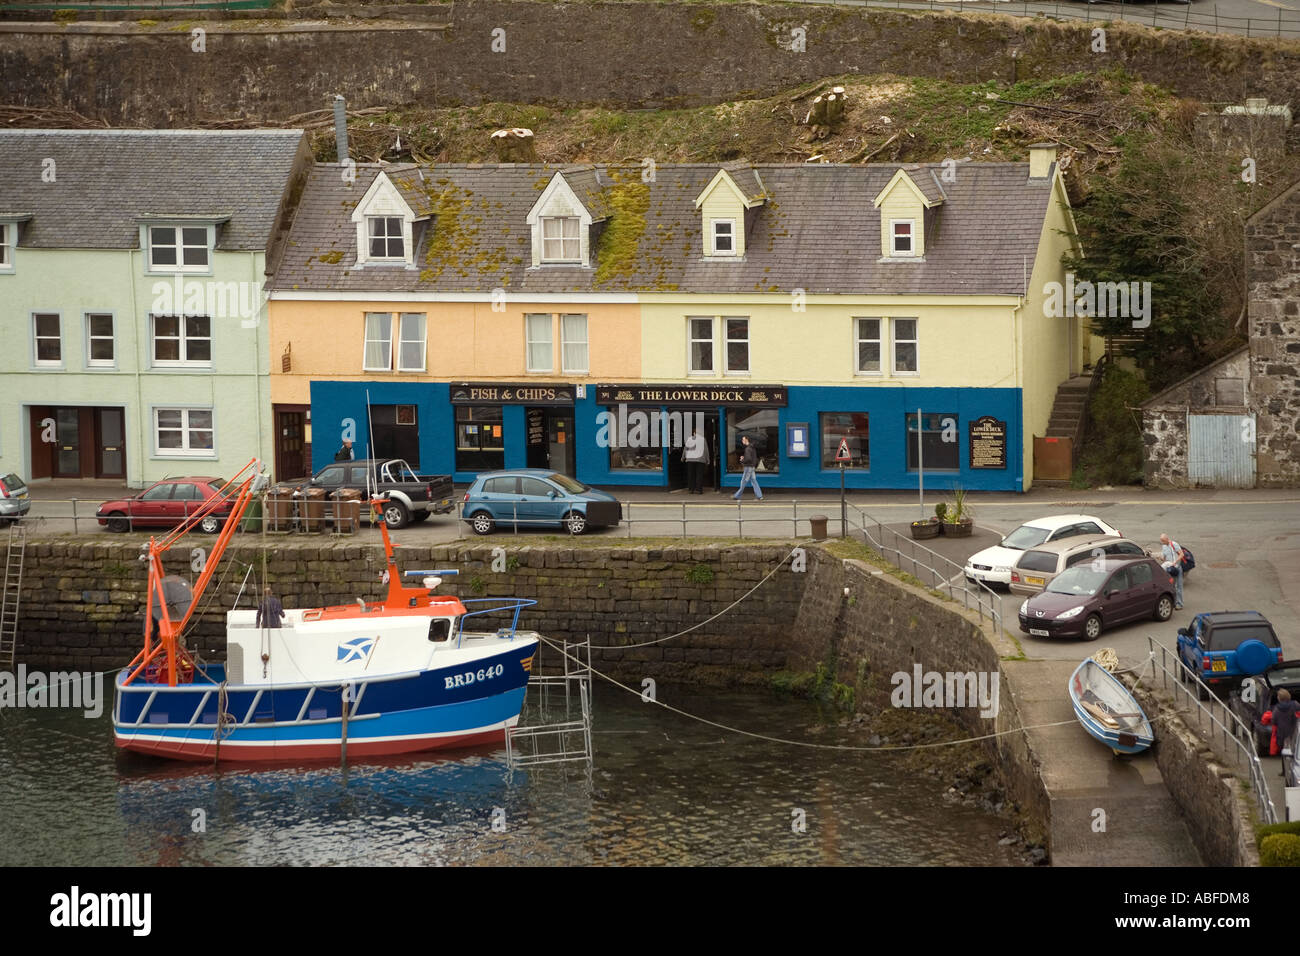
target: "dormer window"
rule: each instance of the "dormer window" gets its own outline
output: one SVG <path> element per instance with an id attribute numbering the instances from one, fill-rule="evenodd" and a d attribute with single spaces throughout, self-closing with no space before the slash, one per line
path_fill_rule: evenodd
<path id="1" fill-rule="evenodd" d="M 712 251 L 714 255 L 736 255 L 735 236 L 735 220 L 712 220 Z"/>
<path id="2" fill-rule="evenodd" d="M 547 217 L 542 219 L 542 237 L 543 241 L 542 258 L 543 262 L 579 262 L 581 258 L 580 221 L 577 217 Z"/>
<path id="3" fill-rule="evenodd" d="M 368 217 L 369 229 L 369 259 L 405 260 L 403 233 L 403 220 L 399 217 Z"/>
<path id="4" fill-rule="evenodd" d="M 891 225 L 891 256 L 915 256 L 914 235 L 915 222 L 911 220 L 892 220 Z"/>
<path id="5" fill-rule="evenodd" d="M 193 272 L 202 273 L 210 271 L 214 228 L 206 225 L 189 226 L 177 225 L 152 225 L 147 228 L 148 240 L 149 269 L 153 272 Z"/>

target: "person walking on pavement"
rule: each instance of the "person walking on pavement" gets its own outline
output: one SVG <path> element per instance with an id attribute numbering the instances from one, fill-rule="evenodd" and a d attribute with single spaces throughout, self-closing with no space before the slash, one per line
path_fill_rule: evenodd
<path id="1" fill-rule="evenodd" d="M 1183 551 L 1180 545 L 1166 534 L 1162 534 L 1160 538 L 1162 546 L 1163 567 L 1173 577 L 1175 584 L 1175 609 L 1183 609 Z"/>
<path id="2" fill-rule="evenodd" d="M 743 468 L 741 482 L 739 487 L 733 498 L 737 500 L 741 498 L 747 482 L 752 484 L 755 494 L 756 500 L 762 500 L 763 495 L 756 477 L 756 468 L 758 461 L 757 451 L 747 436 L 742 436 L 743 449 L 741 459 L 741 464 Z"/>
<path id="3" fill-rule="evenodd" d="M 711 460 L 706 440 L 696 432 L 692 431 L 691 435 L 685 442 L 682 454 L 683 460 L 686 464 L 688 475 L 688 489 L 690 494 L 702 494 L 702 482 L 704 470 Z"/>
<path id="4" fill-rule="evenodd" d="M 1297 723 L 1297 713 L 1300 709 L 1300 704 L 1291 699 L 1290 692 L 1283 688 L 1278 690 L 1277 697 L 1277 702 L 1272 709 L 1272 720 L 1275 730 L 1279 753 L 1284 753 L 1290 742 Z M 1286 759 L 1284 755 L 1282 776 L 1286 776 Z"/>
<path id="5" fill-rule="evenodd" d="M 344 439 L 342 446 L 333 458 L 337 462 L 354 460 L 355 457 L 353 449 L 353 443 L 351 439 Z"/>

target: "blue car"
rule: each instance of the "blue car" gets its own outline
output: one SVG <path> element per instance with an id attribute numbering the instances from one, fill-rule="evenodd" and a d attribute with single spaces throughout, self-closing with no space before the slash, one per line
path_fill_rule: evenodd
<path id="1" fill-rule="evenodd" d="M 521 469 L 517 470 L 485 472 L 479 475 L 466 492 L 462 510 L 463 518 L 478 535 L 491 534 L 498 523 L 512 526 L 516 531 L 521 526 L 559 525 L 574 535 L 581 534 L 590 527 L 617 525 L 621 520 L 621 503 L 612 495 L 592 488 L 568 476 L 543 469 Z"/>
<path id="2" fill-rule="evenodd" d="M 1179 659 L 1185 668 L 1184 679 L 1196 674 L 1207 687 L 1226 684 L 1236 688 L 1243 678 L 1261 674 L 1284 659 L 1280 643 L 1272 624 L 1259 611 L 1221 611 L 1201 613 L 1195 616 L 1189 626 L 1179 629 L 1177 645 Z M 1208 697 L 1203 686 L 1197 689 L 1202 700 Z"/>

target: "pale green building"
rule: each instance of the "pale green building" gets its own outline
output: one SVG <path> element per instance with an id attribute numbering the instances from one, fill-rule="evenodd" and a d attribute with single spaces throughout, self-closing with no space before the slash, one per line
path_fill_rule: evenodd
<path id="1" fill-rule="evenodd" d="M 0 131 L 0 409 L 0 473 L 12 471 L 30 480 L 114 479 L 139 488 L 166 476 L 209 475 L 228 477 L 255 456 L 269 462 L 274 447 L 269 395 L 269 356 L 264 284 L 276 265 L 299 184 L 312 160 L 302 131 L 90 131 Z"/>

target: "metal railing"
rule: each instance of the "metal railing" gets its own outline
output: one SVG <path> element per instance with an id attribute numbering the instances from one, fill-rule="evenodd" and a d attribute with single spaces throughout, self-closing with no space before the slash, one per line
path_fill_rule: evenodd
<path id="1" fill-rule="evenodd" d="M 865 543 L 897 568 L 911 575 L 927 587 L 946 593 L 949 598 L 961 601 L 966 609 L 977 611 L 982 626 L 986 615 L 991 622 L 994 634 L 1000 635 L 1003 629 L 1000 596 L 981 581 L 969 582 L 962 566 L 889 527 L 853 504 L 848 504 L 852 531 L 862 535 Z"/>
<path id="2" fill-rule="evenodd" d="M 506 727 L 507 766 L 511 768 L 584 761 L 589 773 L 593 765 L 590 636 L 580 642 L 566 642 L 561 649 L 563 673 L 552 675 L 539 675 L 542 646 L 538 647 L 528 688 L 533 694 L 531 705 L 524 708 L 524 714 L 537 719 L 538 723 Z M 556 697 L 563 690 L 563 706 L 551 700 L 553 693 Z M 578 709 L 575 716 L 573 708 L 573 697 L 576 693 Z"/>
<path id="3" fill-rule="evenodd" d="M 1172 687 L 1175 708 L 1185 700 L 1193 706 L 1197 720 L 1195 728 L 1200 736 L 1217 749 L 1227 760 L 1235 762 L 1239 772 L 1245 766 L 1263 823 L 1269 824 L 1278 822 L 1267 780 L 1257 755 L 1254 734 L 1244 723 L 1197 675 L 1186 667 L 1176 653 L 1148 636 L 1149 658 L 1160 677 L 1162 690 L 1168 691 Z M 1209 706 L 1200 698 L 1203 694 L 1207 697 Z M 1171 656 L 1175 670 L 1170 669 Z M 1197 689 L 1194 693 L 1189 684 Z"/>

